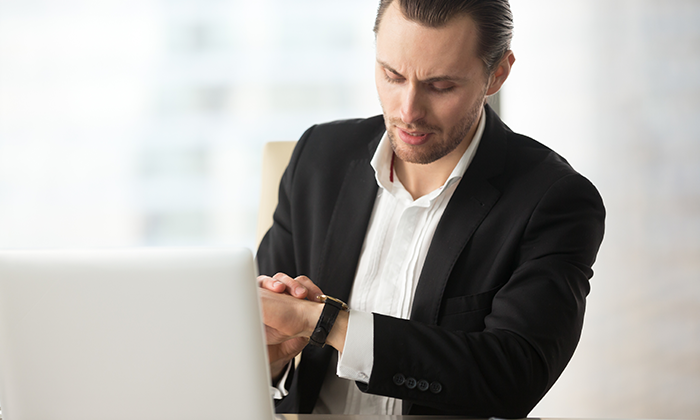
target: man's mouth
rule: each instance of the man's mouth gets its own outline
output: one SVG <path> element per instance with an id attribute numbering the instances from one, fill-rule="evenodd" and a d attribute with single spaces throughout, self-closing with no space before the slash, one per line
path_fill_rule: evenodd
<path id="1" fill-rule="evenodd" d="M 410 130 L 406 130 L 396 127 L 399 138 L 405 143 L 411 145 L 415 146 L 424 144 L 428 139 L 432 133 L 428 133 L 419 131 Z"/>

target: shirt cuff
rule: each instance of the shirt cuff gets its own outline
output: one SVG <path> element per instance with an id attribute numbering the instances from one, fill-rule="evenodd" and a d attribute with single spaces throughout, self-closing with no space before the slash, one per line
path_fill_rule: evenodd
<path id="1" fill-rule="evenodd" d="M 351 310 L 349 314 L 348 324 L 344 348 L 339 357 L 336 374 L 340 377 L 345 379 L 367 383 L 369 382 L 371 372 L 373 367 L 374 321 L 372 313 L 356 311 Z"/>
<path id="2" fill-rule="evenodd" d="M 289 392 L 284 386 L 286 382 L 288 376 L 291 369 L 292 363 L 295 363 L 293 358 L 288 364 L 285 372 L 278 382 L 276 386 L 271 386 L 270 390 L 272 398 L 276 400 L 280 400 L 287 396 Z"/>

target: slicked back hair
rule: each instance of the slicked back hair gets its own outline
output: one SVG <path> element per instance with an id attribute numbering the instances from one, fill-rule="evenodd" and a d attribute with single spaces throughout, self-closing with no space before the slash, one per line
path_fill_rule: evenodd
<path id="1" fill-rule="evenodd" d="M 428 27 L 438 28 L 445 25 L 453 18 L 460 16 L 467 15 L 475 22 L 479 38 L 478 43 L 478 55 L 484 63 L 488 74 L 493 72 L 504 55 L 510 48 L 510 44 L 513 34 L 513 18 L 508 0 L 380 0 L 374 27 L 375 37 L 378 31 L 381 20 L 386 10 L 392 2 L 397 1 L 403 14 L 407 19 Z"/>

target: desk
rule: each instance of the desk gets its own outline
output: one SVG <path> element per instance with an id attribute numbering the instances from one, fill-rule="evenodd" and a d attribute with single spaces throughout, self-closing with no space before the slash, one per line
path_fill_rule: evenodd
<path id="1" fill-rule="evenodd" d="M 435 416 L 385 415 L 324 415 L 302 414 L 276 414 L 276 420 L 449 420 L 465 420 L 470 419 L 469 417 L 451 416 Z M 554 419 L 546 419 L 549 420 L 556 420 Z M 575 420 L 573 419 L 566 419 L 569 420 Z"/>

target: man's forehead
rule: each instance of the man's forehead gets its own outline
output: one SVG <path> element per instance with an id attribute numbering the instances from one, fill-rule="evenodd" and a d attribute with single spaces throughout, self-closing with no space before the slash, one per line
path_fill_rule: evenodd
<path id="1" fill-rule="evenodd" d="M 425 71 L 420 81 L 427 83 L 431 83 L 443 81 L 449 81 L 458 83 L 466 81 L 468 79 L 458 70 L 454 71 L 444 70 L 435 67 L 432 71 Z M 399 70 L 391 64 L 383 60 L 378 56 L 375 62 L 388 71 L 397 75 L 398 76 L 406 76 L 402 73 L 409 69 L 403 69 Z M 397 65 L 398 68 L 401 65 Z"/>
<path id="2" fill-rule="evenodd" d="M 420 71 L 420 79 L 441 78 L 459 79 L 465 77 L 465 72 L 471 73 L 473 67 L 483 65 L 477 54 L 476 26 L 471 18 L 466 15 L 454 18 L 442 26 L 435 28 L 426 26 L 406 18 L 394 3 L 387 10 L 378 29 L 376 43 L 377 63 L 400 74 L 407 72 Z"/>

